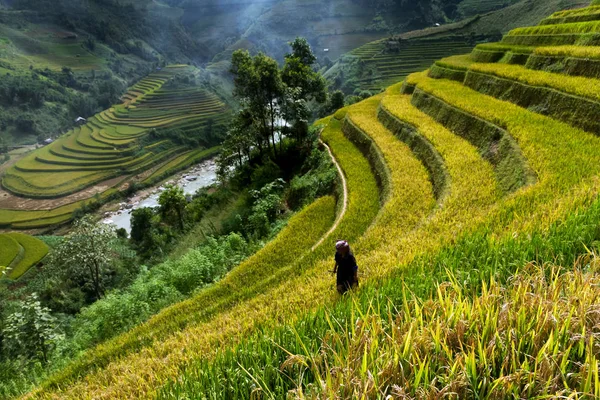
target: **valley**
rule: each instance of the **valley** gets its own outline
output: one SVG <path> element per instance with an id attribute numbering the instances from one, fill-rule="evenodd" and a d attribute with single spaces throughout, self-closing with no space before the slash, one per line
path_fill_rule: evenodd
<path id="1" fill-rule="evenodd" d="M 600 203 L 600 0 L 431 0 L 415 3 L 401 1 L 319 0 L 155 0 L 138 3 L 90 0 L 89 8 L 59 0 L 56 11 L 43 16 L 30 5 L 49 6 L 45 0 L 0 0 L 0 89 L 0 151 L 7 154 L 0 169 L 0 397 L 27 399 L 266 399 L 595 398 L 600 396 L 600 365 L 597 353 Z M 50 113 L 47 126 L 36 122 Z"/>

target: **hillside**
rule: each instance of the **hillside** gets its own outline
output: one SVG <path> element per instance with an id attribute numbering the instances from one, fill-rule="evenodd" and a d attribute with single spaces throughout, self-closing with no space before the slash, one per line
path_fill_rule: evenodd
<path id="1" fill-rule="evenodd" d="M 127 88 L 159 66 L 171 63 L 183 63 L 206 67 L 205 75 L 212 84 L 207 89 L 217 91 L 221 96 L 232 91 L 227 62 L 234 50 L 244 48 L 269 54 L 281 61 L 286 51 L 287 43 L 298 36 L 306 37 L 318 56 L 320 65 L 328 67 L 342 55 L 370 42 L 400 33 L 461 20 L 509 6 L 513 0 L 474 3 L 470 0 L 428 0 L 416 4 L 400 1 L 337 0 L 326 2 L 315 0 L 276 0 L 250 1 L 228 0 L 111 1 L 90 0 L 84 4 L 73 0 L 5 0 L 0 3 L 0 75 L 5 78 L 0 86 L 0 154 L 20 146 L 31 146 L 56 137 L 72 128 L 74 120 L 79 117 L 86 118 L 114 104 Z M 528 15 L 536 20 L 540 2 L 534 2 L 532 9 L 521 9 L 516 22 L 523 22 L 523 16 Z M 438 53 L 427 58 L 427 62 L 463 49 L 465 39 L 459 39 L 450 52 Z M 390 79 L 384 78 L 359 85 L 365 88 L 381 88 Z M 490 24 L 479 24 L 475 31 L 486 31 Z M 552 12 L 549 5 L 545 14 Z"/>
<path id="2" fill-rule="evenodd" d="M 198 71 L 186 65 L 169 65 L 152 73 L 130 88 L 122 98 L 123 102 L 93 116 L 51 143 L 20 158 L 3 172 L 0 193 L 0 227 L 16 229 L 44 228 L 70 221 L 75 214 L 109 199 L 122 191 L 143 187 L 164 178 L 174 171 L 216 154 L 230 110 L 217 96 L 196 83 Z"/>
<path id="3" fill-rule="evenodd" d="M 556 13 L 536 27 L 515 28 L 498 43 L 478 47 L 470 55 L 442 60 L 426 71 L 415 73 L 380 94 L 343 109 L 317 123 L 343 175 L 336 208 L 333 197 L 320 198 L 297 214 L 275 239 L 216 284 L 196 293 L 191 299 L 169 307 L 144 324 L 93 349 L 50 378 L 24 398 L 140 398 L 332 398 L 434 398 L 447 395 L 463 398 L 597 397 L 600 393 L 596 344 L 598 288 L 597 283 L 600 204 L 600 142 L 597 118 L 600 99 L 597 38 L 600 33 L 598 6 Z M 332 265 L 333 241 L 338 238 L 349 239 L 359 263 L 361 287 L 349 296 L 334 295 L 333 280 L 327 272 Z M 329 233 L 316 221 L 333 225 Z"/>
<path id="4" fill-rule="evenodd" d="M 556 11 L 569 7 L 575 8 L 587 5 L 587 0 L 574 0 L 564 1 L 556 0 L 540 2 L 536 1 L 524 0 L 502 3 L 506 7 L 495 7 L 501 2 L 475 2 L 465 1 L 459 4 L 459 9 L 467 11 L 462 14 L 470 17 L 461 21 L 387 37 L 368 43 L 345 54 L 324 73 L 333 88 L 342 90 L 346 95 L 357 94 L 361 91 L 377 92 L 415 72 L 426 68 L 437 59 L 469 52 L 476 43 L 485 43 L 500 39 L 501 35 L 518 26 L 535 25 L 539 20 Z"/>
<path id="5" fill-rule="evenodd" d="M 85 4 L 70 1 L 17 0 L 0 3 L 0 74 L 3 78 L 0 87 L 0 153 L 15 146 L 37 144 L 48 138 L 54 138 L 71 128 L 76 117 L 88 117 L 114 104 L 128 87 L 155 69 L 168 63 L 191 62 L 190 55 L 204 53 L 174 18 L 168 18 L 154 7 L 119 3 L 90 1 Z"/>

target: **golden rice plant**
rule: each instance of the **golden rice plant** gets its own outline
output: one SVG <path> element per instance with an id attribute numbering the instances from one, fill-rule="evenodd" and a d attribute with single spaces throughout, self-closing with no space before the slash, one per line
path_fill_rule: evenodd
<path id="1" fill-rule="evenodd" d="M 471 65 L 469 69 L 476 72 L 491 75 L 524 83 L 530 85 L 556 89 L 571 94 L 596 100 L 600 100 L 600 80 L 586 78 L 584 77 L 571 76 L 560 74 L 554 74 L 543 71 L 531 70 L 519 65 L 501 64 L 480 64 L 476 63 Z"/>
<path id="2" fill-rule="evenodd" d="M 432 298 L 422 300 L 407 291 L 402 305 L 394 312 L 394 306 L 385 307 L 390 311 L 382 317 L 377 303 L 365 310 L 355 303 L 351 312 L 353 316 L 351 324 L 341 324 L 331 316 L 324 317 L 344 330 L 332 329 L 326 333 L 317 353 L 291 354 L 289 361 L 301 360 L 320 381 L 304 390 L 298 389 L 290 394 L 296 399 L 398 398 L 429 399 L 445 397 L 498 399 L 515 398 L 598 398 L 600 394 L 597 327 L 599 323 L 600 277 L 597 273 L 598 259 L 594 258 L 581 263 L 579 267 L 592 265 L 593 271 L 580 268 L 567 272 L 560 267 L 528 265 L 510 279 L 506 287 L 493 279 L 482 283 L 481 293 L 475 296 L 455 279 L 437 285 Z"/>
<path id="3" fill-rule="evenodd" d="M 596 59 L 600 59 L 600 46 L 552 46 L 544 47 L 535 47 L 534 54 L 543 56 L 556 57 L 567 57 Z"/>

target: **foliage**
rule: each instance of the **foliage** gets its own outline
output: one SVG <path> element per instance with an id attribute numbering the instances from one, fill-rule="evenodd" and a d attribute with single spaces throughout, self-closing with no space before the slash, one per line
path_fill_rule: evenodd
<path id="1" fill-rule="evenodd" d="M 66 280 L 72 280 L 81 281 L 84 291 L 92 293 L 96 299 L 102 298 L 105 292 L 106 282 L 112 270 L 112 262 L 115 258 L 112 245 L 117 237 L 112 227 L 102 223 L 95 223 L 92 217 L 84 217 L 74 223 L 73 229 L 66 237 L 64 241 L 55 248 L 51 254 L 46 268 Z"/>
<path id="2" fill-rule="evenodd" d="M 597 101 L 600 101 L 600 85 L 597 81 L 582 77 L 568 76 L 546 73 L 548 72 L 530 70 L 522 66 L 517 65 L 499 64 L 471 64 L 470 70 L 484 74 L 488 74 L 509 80 L 521 82 L 530 85 L 555 89 L 570 94 L 583 97 Z"/>
<path id="3" fill-rule="evenodd" d="M 276 61 L 261 53 L 252 57 L 248 51 L 238 50 L 233 53 L 231 71 L 234 76 L 235 89 L 234 93 L 240 102 L 243 109 L 237 114 L 224 143 L 223 155 L 220 159 L 220 171 L 227 171 L 230 165 L 241 165 L 250 155 L 252 148 L 256 148 L 261 158 L 267 153 L 269 157 L 277 158 L 278 153 L 276 142 L 282 143 L 284 137 L 288 136 L 299 142 L 305 141 L 308 135 L 308 121 L 310 117 L 309 102 L 323 103 L 326 99 L 325 82 L 321 75 L 311 69 L 316 59 L 307 41 L 301 37 L 290 43 L 293 52 L 285 56 L 284 66 L 281 70 Z"/>
<path id="4" fill-rule="evenodd" d="M 281 180 L 277 180 L 266 185 L 259 190 L 252 190 L 249 195 L 253 198 L 251 212 L 248 218 L 248 232 L 252 232 L 253 236 L 260 238 L 266 236 L 270 230 L 271 225 L 275 220 L 281 208 L 282 194 L 285 182 Z"/>
<path id="5" fill-rule="evenodd" d="M 184 299 L 198 289 L 222 279 L 227 272 L 239 264 L 256 250 L 256 245 L 247 242 L 238 234 L 230 234 L 217 239 L 212 237 L 198 249 L 193 249 L 179 259 L 169 260 L 150 269 L 145 269 L 130 286 L 123 290 L 111 291 L 106 297 L 83 309 L 72 323 L 72 335 L 71 352 L 75 353 L 75 349 L 85 349 L 107 340 L 140 324 L 165 307 Z"/>
<path id="6" fill-rule="evenodd" d="M 7 317 L 2 333 L 4 338 L 3 341 L 4 351 L 14 357 L 21 358 L 28 360 L 38 360 L 44 363 L 48 362 L 51 352 L 63 338 L 63 335 L 58 332 L 56 319 L 50 314 L 50 310 L 46 307 L 42 306 L 36 293 L 20 303 L 18 309 L 13 313 Z"/>
<path id="7" fill-rule="evenodd" d="M 2 253 L 0 255 L 0 265 L 3 269 L 2 273 L 5 273 L 4 268 L 10 265 L 13 260 L 17 257 L 20 251 L 19 244 L 11 237 L 7 235 L 2 234 L 0 237 L 0 248 L 2 249 Z"/>
<path id="8" fill-rule="evenodd" d="M 159 197 L 159 212 L 163 221 L 164 221 L 172 226 L 177 226 L 182 232 L 185 228 L 185 209 L 187 204 L 187 200 L 181 187 L 175 186 L 167 186 Z"/>
<path id="9" fill-rule="evenodd" d="M 213 154 L 217 149 L 197 148 L 202 145 L 210 145 L 220 140 L 223 120 L 227 119 L 226 106 L 214 94 L 202 89 L 194 88 L 171 90 L 164 87 L 172 77 L 183 71 L 193 71 L 189 66 L 166 66 L 133 85 L 123 99 L 124 103 L 104 111 L 89 119 L 86 124 L 78 126 L 52 143 L 33 152 L 20 159 L 2 178 L 3 186 L 13 194 L 23 197 L 48 199 L 61 198 L 87 189 L 102 182 L 107 182 L 98 198 L 88 198 L 47 211 L 11 210 L 0 210 L 0 224 L 19 228 L 44 227 L 68 221 L 77 209 L 96 205 L 112 195 L 122 186 L 128 175 L 137 175 L 163 163 L 149 174 L 147 184 L 200 158 Z M 192 146 L 194 152 L 174 164 L 170 163 Z M 109 87 L 100 87 L 101 92 L 113 96 Z M 31 118 L 30 122 L 35 126 L 37 119 Z M 43 213 L 49 218 L 39 218 Z"/>
<path id="10" fill-rule="evenodd" d="M 176 397 L 223 395 L 223 389 L 232 397 L 255 396 L 261 392 L 270 397 L 288 396 L 286 388 L 298 388 L 297 395 L 332 396 L 326 389 L 348 390 L 343 395 L 440 395 L 451 389 L 465 397 L 507 389 L 499 395 L 526 397 L 563 384 L 591 394 L 595 389 L 595 360 L 584 334 L 577 336 L 578 353 L 567 345 L 582 324 L 576 324 L 564 339 L 552 334 L 533 341 L 529 323 L 538 323 L 535 331 L 550 332 L 546 310 L 572 312 L 572 305 L 562 297 L 549 297 L 557 287 L 574 294 L 572 274 L 555 287 L 538 274 L 513 291 L 500 286 L 516 268 L 529 261 L 572 260 L 580 253 L 598 245 L 599 138 L 563 123 L 465 88 L 458 82 L 431 79 L 424 73 L 409 77 L 404 91 L 415 91 L 412 97 L 400 94 L 398 85 L 381 95 L 340 111 L 327 120 L 322 136 L 337 157 L 350 195 L 340 202 L 341 215 L 324 242 L 310 249 L 333 218 L 331 198 L 320 202 L 323 209 L 309 207 L 314 214 L 299 214 L 278 238 L 215 285 L 162 312 L 143 325 L 94 349 L 45 383 L 32 397 L 151 397 L 164 387 L 161 395 Z M 340 301 L 331 293 L 331 279 L 323 274 L 330 262 L 331 240 L 342 237 L 351 241 L 368 284 L 357 296 Z M 523 167 L 535 172 L 510 194 L 502 191 L 506 177 L 522 180 Z M 515 308 L 514 319 L 489 316 L 482 311 L 507 304 Z M 462 321 L 476 321 L 465 336 L 461 325 L 452 324 L 448 310 L 463 312 Z M 548 363 L 560 346 L 558 363 L 575 367 L 567 377 L 546 372 L 567 370 Z M 266 217 L 281 197 L 267 193 L 269 201 L 255 209 Z M 499 137 L 510 141 L 514 155 L 494 164 L 503 150 Z M 484 345 L 502 343 L 513 338 L 525 353 Z M 279 166 L 264 164 L 253 171 L 260 177 L 275 175 Z M 458 340 L 444 341 L 444 332 L 458 330 L 463 347 L 451 348 Z M 538 307 L 523 307 L 531 293 L 538 295 Z M 511 330 L 523 330 L 520 338 L 495 337 Z M 301 216 L 323 224 L 320 229 L 301 220 Z M 412 340 L 388 337 L 400 331 Z M 422 145 L 430 146 L 430 155 L 419 153 Z M 389 351 L 380 365 L 380 347 Z M 248 168 L 253 169 L 254 155 L 249 151 Z M 454 285 L 436 285 L 448 278 Z M 402 364 L 397 354 L 413 362 Z M 491 141 L 485 146 L 472 138 Z M 545 378 L 535 381 L 532 371 Z M 418 299 L 405 294 L 416 291 Z M 592 300 L 598 290 L 588 291 Z M 580 315 L 591 318 L 584 308 Z"/>

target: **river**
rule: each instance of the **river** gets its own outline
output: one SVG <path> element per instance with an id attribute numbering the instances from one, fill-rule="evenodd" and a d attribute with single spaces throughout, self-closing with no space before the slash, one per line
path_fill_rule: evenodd
<path id="1" fill-rule="evenodd" d="M 131 211 L 137 209 L 147 207 L 153 208 L 158 207 L 158 200 L 161 192 L 165 190 L 165 186 L 171 184 L 182 188 L 185 194 L 192 195 L 199 189 L 209 186 L 215 183 L 217 179 L 215 160 L 207 160 L 184 172 L 178 174 L 173 178 L 161 186 L 154 189 L 145 197 L 135 197 L 127 203 L 120 203 L 120 207 L 119 211 L 105 214 L 103 222 L 108 224 L 112 224 L 119 228 L 123 228 L 129 233 L 131 230 Z"/>

